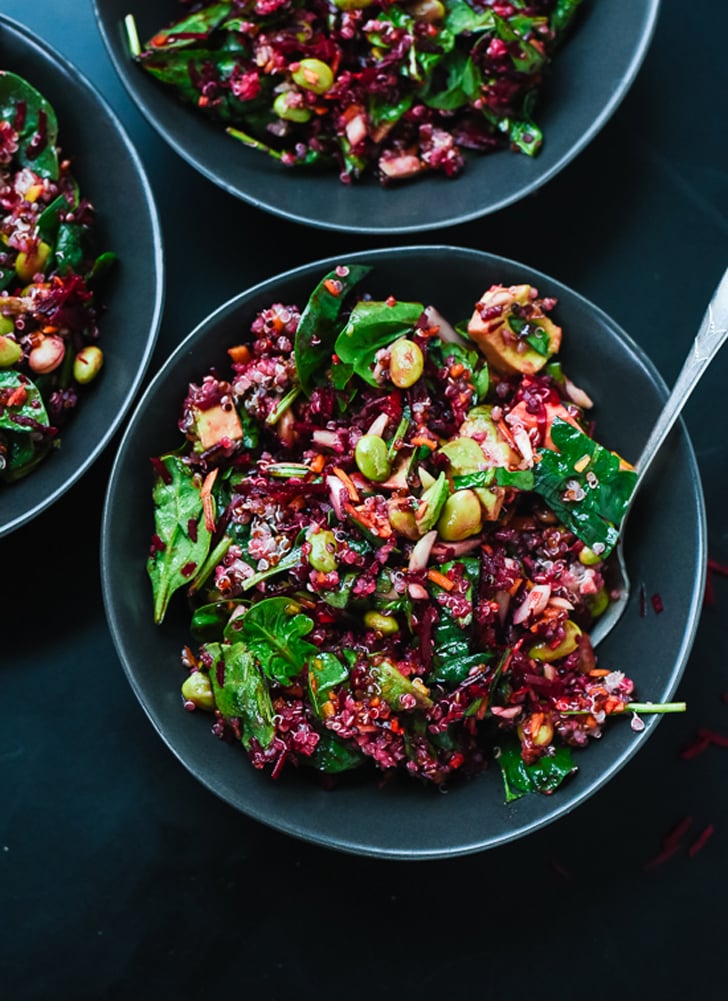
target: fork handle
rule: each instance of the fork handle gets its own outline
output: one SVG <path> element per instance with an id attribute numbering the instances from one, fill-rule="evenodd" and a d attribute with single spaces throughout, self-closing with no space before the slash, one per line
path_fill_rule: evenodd
<path id="1" fill-rule="evenodd" d="M 676 421 L 704 372 L 728 337 L 728 268 L 724 273 L 707 308 L 689 354 L 669 396 L 636 464 L 638 478 L 633 493 L 645 475 L 651 463 Z"/>

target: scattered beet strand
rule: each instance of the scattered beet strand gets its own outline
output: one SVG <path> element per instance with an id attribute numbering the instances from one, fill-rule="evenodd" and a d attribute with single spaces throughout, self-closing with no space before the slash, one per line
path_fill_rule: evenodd
<path id="1" fill-rule="evenodd" d="M 683 759 L 687 760 L 691 759 L 704 751 L 709 747 L 711 742 L 707 737 L 702 736 L 698 736 L 681 750 L 680 755 Z"/>
<path id="2" fill-rule="evenodd" d="M 664 848 L 644 865 L 644 869 L 647 871 L 653 869 L 662 864 L 674 855 L 677 851 L 679 847 L 678 842 L 668 848 Z"/>
<path id="3" fill-rule="evenodd" d="M 669 851 L 679 846 L 685 835 L 693 823 L 693 818 L 687 815 L 672 828 L 663 838 L 661 847 L 663 851 Z"/>
<path id="4" fill-rule="evenodd" d="M 656 614 L 660 614 L 664 610 L 664 606 L 663 602 L 659 593 L 652 594 L 651 600 L 652 606 Z"/>
<path id="5" fill-rule="evenodd" d="M 709 824 L 701 833 L 695 841 L 689 846 L 688 853 L 689 857 L 694 857 L 703 848 L 705 844 L 714 832 L 714 824 Z"/>
<path id="6" fill-rule="evenodd" d="M 707 728 L 700 728 L 698 731 L 698 737 L 708 741 L 710 743 L 720 747 L 728 747 L 728 736 Z"/>
<path id="7" fill-rule="evenodd" d="M 719 562 L 709 557 L 707 561 L 707 566 L 709 570 L 723 576 L 728 576 L 728 565 Z"/>

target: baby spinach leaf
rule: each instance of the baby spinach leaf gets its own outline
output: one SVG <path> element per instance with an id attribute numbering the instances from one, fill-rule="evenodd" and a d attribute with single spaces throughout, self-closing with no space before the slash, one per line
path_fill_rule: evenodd
<path id="1" fill-rule="evenodd" d="M 473 667 L 488 663 L 492 658 L 492 654 L 472 649 L 471 641 L 472 605 L 474 589 L 478 586 L 480 571 L 480 560 L 474 557 L 464 557 L 458 560 L 447 562 L 438 569 L 445 574 L 457 563 L 463 564 L 465 576 L 468 582 L 465 594 L 470 604 L 468 612 L 458 617 L 444 604 L 438 603 L 439 616 L 433 630 L 433 654 L 432 667 L 428 675 L 428 681 L 456 685 L 460 683 L 466 678 Z M 430 583 L 429 587 L 435 598 L 446 593 L 437 583 Z"/>
<path id="2" fill-rule="evenodd" d="M 634 470 L 621 468 L 620 458 L 596 442 L 579 429 L 556 417 L 550 432 L 557 451 L 544 448 L 539 450 L 540 461 L 534 465 L 534 490 L 544 498 L 566 527 L 592 548 L 597 544 L 597 551 L 606 557 L 617 542 L 619 527 L 626 511 L 637 477 Z"/>
<path id="3" fill-rule="evenodd" d="M 294 351 L 298 381 L 304 393 L 309 397 L 314 387 L 316 376 L 329 366 L 335 343 L 342 326 L 342 313 L 350 292 L 371 270 L 371 266 L 354 264 L 331 271 L 321 280 L 312 293 L 301 315 L 295 336 Z"/>
<path id="4" fill-rule="evenodd" d="M 56 146 L 58 135 L 58 126 L 55 111 L 49 102 L 26 80 L 8 71 L 1 71 L 0 76 L 0 120 L 8 122 L 18 134 L 18 148 L 14 158 L 21 167 L 29 167 L 41 177 L 56 179 L 60 176 Z"/>
<path id="5" fill-rule="evenodd" d="M 570 775 L 574 774 L 578 769 L 573 760 L 570 747 L 558 747 L 553 756 L 545 756 L 530 764 L 524 762 L 521 755 L 520 747 L 516 742 L 502 744 L 497 758 L 504 784 L 506 804 L 512 802 L 531 792 L 550 794 Z"/>
<path id="6" fill-rule="evenodd" d="M 258 602 L 242 615 L 232 618 L 225 630 L 225 636 L 227 640 L 241 639 L 257 657 L 266 676 L 282 685 L 288 685 L 298 676 L 311 658 L 319 655 L 319 648 L 302 638 L 313 630 L 313 619 L 301 613 L 301 607 L 295 600 L 285 597 L 271 597 Z"/>
<path id="7" fill-rule="evenodd" d="M 256 658 L 242 641 L 229 644 L 208 644 L 207 649 L 215 659 L 209 674 L 216 706 L 226 721 L 237 720 L 241 723 L 241 743 L 248 750 L 254 738 L 265 750 L 275 738 L 275 727 L 273 721 L 274 711 L 269 691 L 265 679 L 256 662 Z"/>
<path id="8" fill-rule="evenodd" d="M 207 556 L 211 540 L 211 533 L 206 525 L 199 480 L 177 455 L 169 454 L 160 459 L 167 475 L 157 475 L 153 490 L 155 530 L 157 542 L 147 561 L 147 571 L 151 581 L 154 595 L 154 621 L 158 624 L 162 622 L 172 595 L 179 589 L 190 583 Z"/>
<path id="9" fill-rule="evenodd" d="M 365 755 L 356 747 L 350 746 L 330 732 L 326 730 L 320 733 L 318 744 L 310 757 L 302 759 L 302 763 L 326 774 L 335 774 L 351 770 L 362 765 L 366 760 Z"/>
<path id="10" fill-rule="evenodd" d="M 557 0 L 555 7 L 550 16 L 550 25 L 552 29 L 557 35 L 561 35 L 565 32 L 575 15 L 583 0 Z"/>
<path id="11" fill-rule="evenodd" d="M 191 621 L 190 630 L 193 637 L 202 642 L 210 642 L 224 639 L 224 630 L 234 610 L 242 603 L 242 599 L 226 599 L 201 605 L 194 611 Z"/>
<path id="12" fill-rule="evenodd" d="M 13 370 L 0 370 L 0 390 L 17 390 L 19 401 L 16 405 L 0 407 L 0 427 L 24 435 L 28 434 L 36 428 L 23 423 L 24 420 L 29 420 L 48 427 L 48 415 L 40 392 L 33 382 L 26 376 Z"/>
<path id="13" fill-rule="evenodd" d="M 318 717 L 322 719 L 322 707 L 328 700 L 328 695 L 333 689 L 347 680 L 349 675 L 348 668 L 331 652 L 319 652 L 308 661 L 308 674 L 307 681 L 309 694 L 314 711 Z"/>
<path id="14" fill-rule="evenodd" d="M 232 10 L 233 4 L 229 2 L 224 2 L 209 5 L 155 34 L 148 44 L 152 48 L 156 50 L 164 50 L 172 48 L 187 47 L 193 44 L 204 40 L 227 19 Z"/>
<path id="15" fill-rule="evenodd" d="M 378 385 L 372 373 L 372 368 L 377 351 L 412 331 L 422 314 L 424 307 L 421 303 L 374 301 L 360 301 L 353 307 L 346 325 L 336 339 L 334 351 L 342 362 L 353 367 L 354 372 L 371 385 Z"/>

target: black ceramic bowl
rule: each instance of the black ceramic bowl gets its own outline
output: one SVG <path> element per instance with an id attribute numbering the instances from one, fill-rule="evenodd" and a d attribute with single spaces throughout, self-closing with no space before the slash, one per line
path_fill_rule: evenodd
<path id="1" fill-rule="evenodd" d="M 291 220 L 323 228 L 365 233 L 410 233 L 442 227 L 481 217 L 536 191 L 562 169 L 590 142 L 615 111 L 633 82 L 651 40 L 660 0 L 585 0 L 577 29 L 554 61 L 541 97 L 537 119 L 546 136 L 543 148 L 536 160 L 507 151 L 471 158 L 464 173 L 454 181 L 432 176 L 386 191 L 374 180 L 350 186 L 342 185 L 335 174 L 316 174 L 282 168 L 265 155 L 245 148 L 220 128 L 185 106 L 134 63 L 129 54 L 123 21 L 126 14 L 134 14 L 142 42 L 180 16 L 179 0 L 93 0 L 98 24 L 115 68 L 135 103 L 164 140 L 206 177 L 230 193 L 258 207 Z"/>
<path id="2" fill-rule="evenodd" d="M 101 342 L 105 361 L 101 374 L 86 388 L 78 408 L 62 432 L 60 445 L 31 474 L 14 484 L 0 487 L 0 537 L 10 532 L 50 506 L 86 472 L 107 445 L 125 415 L 142 380 L 157 337 L 163 299 L 163 270 L 160 230 L 152 195 L 143 167 L 119 120 L 89 82 L 61 55 L 17 23 L 0 15 L 0 67 L 24 77 L 49 101 L 56 111 L 59 128 L 58 140 L 64 155 L 70 159 L 82 194 L 94 204 L 97 213 L 96 236 L 98 251 L 115 251 L 119 260 L 105 282 L 100 300 L 107 308 L 100 318 Z"/>
<path id="3" fill-rule="evenodd" d="M 470 853 L 516 839 L 568 813 L 602 787 L 648 739 L 658 720 L 653 715 L 642 733 L 633 733 L 627 720 L 613 720 L 603 738 L 578 755 L 579 772 L 551 796 L 532 795 L 506 806 L 497 768 L 443 796 L 417 784 L 344 781 L 333 793 L 322 790 L 309 770 L 292 771 L 275 781 L 252 767 L 241 749 L 213 738 L 209 714 L 184 712 L 178 688 L 185 675 L 179 661 L 182 646 L 190 640 L 185 602 L 174 603 L 162 626 L 153 626 L 151 588 L 144 569 L 153 527 L 151 457 L 178 446 L 176 421 L 189 381 L 199 381 L 212 365 L 228 372 L 226 348 L 247 335 L 255 312 L 275 301 L 304 304 L 317 281 L 336 264 L 359 261 L 375 265 L 366 285 L 374 296 L 431 301 L 452 322 L 468 316 L 477 298 L 492 283 L 532 282 L 542 294 L 559 297 L 555 315 L 565 330 L 562 357 L 567 371 L 596 401 L 599 439 L 625 456 L 636 458 L 666 395 L 664 384 L 643 351 L 603 312 L 553 278 L 517 263 L 473 250 L 433 246 L 362 252 L 308 264 L 258 285 L 222 305 L 185 339 L 153 379 L 133 414 L 115 460 L 104 509 L 101 558 L 104 601 L 113 640 L 130 683 L 156 730 L 185 767 L 216 795 L 257 820 L 300 838 L 344 851 L 382 857 L 422 859 Z M 644 582 L 649 594 L 659 590 L 668 614 L 641 617 L 638 587 L 620 623 L 598 648 L 601 665 L 623 670 L 636 679 L 638 699 L 668 701 L 675 691 L 691 647 L 700 611 L 706 552 L 703 499 L 694 453 L 681 424 L 665 447 L 669 452 L 669 477 L 659 458 L 634 506 L 626 539 L 628 564 L 634 580 Z"/>

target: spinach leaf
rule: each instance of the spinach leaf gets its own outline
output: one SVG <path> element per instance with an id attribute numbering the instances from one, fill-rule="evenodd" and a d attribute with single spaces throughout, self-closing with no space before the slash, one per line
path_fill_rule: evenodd
<path id="1" fill-rule="evenodd" d="M 157 542 L 147 561 L 147 571 L 151 581 L 154 595 L 154 621 L 158 624 L 162 622 L 172 595 L 179 589 L 189 584 L 206 557 L 210 547 L 211 535 L 205 520 L 199 480 L 177 455 L 168 454 L 160 458 L 166 475 L 157 475 L 153 490 L 155 533 Z"/>
<path id="2" fill-rule="evenodd" d="M 344 328 L 336 339 L 334 350 L 341 362 L 352 367 L 354 372 L 371 385 L 378 386 L 371 371 L 377 351 L 412 331 L 420 318 L 424 308 L 422 304 L 409 302 L 361 301 L 355 305 Z"/>
<path id="3" fill-rule="evenodd" d="M 319 734 L 319 741 L 312 755 L 302 760 L 303 764 L 312 766 L 318 771 L 328 774 L 335 774 L 351 770 L 362 765 L 366 761 L 366 757 L 360 750 L 345 743 L 333 733 L 325 730 Z"/>
<path id="4" fill-rule="evenodd" d="M 637 477 L 635 470 L 621 468 L 620 458 L 565 421 L 555 417 L 551 430 L 551 436 L 557 451 L 545 448 L 539 449 L 540 461 L 534 465 L 534 490 L 542 496 L 568 529 L 572 531 L 584 542 L 603 556 L 607 556 L 617 542 L 619 527 L 626 511 Z"/>
<path id="5" fill-rule="evenodd" d="M 550 25 L 558 37 L 562 35 L 566 30 L 573 19 L 583 0 L 557 0 L 555 7 L 550 16 Z"/>
<path id="6" fill-rule="evenodd" d="M 225 638 L 229 640 L 241 639 L 256 656 L 265 675 L 283 686 L 288 685 L 299 676 L 309 660 L 319 654 L 319 648 L 302 638 L 312 631 L 314 623 L 311 618 L 301 613 L 301 607 L 295 600 L 285 597 L 271 597 L 258 602 L 252 606 L 242 615 L 232 618 L 225 630 Z"/>
<path id="7" fill-rule="evenodd" d="M 350 292 L 372 269 L 367 265 L 350 265 L 330 272 L 321 280 L 312 293 L 301 315 L 295 336 L 294 355 L 299 383 L 304 393 L 309 397 L 314 386 L 315 377 L 329 366 L 337 336 L 341 330 L 343 309 Z"/>
<path id="8" fill-rule="evenodd" d="M 328 695 L 333 689 L 348 680 L 350 670 L 333 653 L 325 652 L 319 652 L 309 660 L 307 682 L 310 698 L 315 714 L 321 719 L 323 714 L 323 706 L 328 700 Z"/>
<path id="9" fill-rule="evenodd" d="M 472 650 L 470 628 L 472 621 L 474 592 L 478 585 L 480 573 L 480 562 L 477 557 L 467 556 L 444 564 L 439 568 L 445 575 L 456 563 L 462 565 L 468 582 L 465 595 L 469 603 L 469 610 L 458 617 L 444 604 L 438 603 L 439 616 L 433 630 L 433 662 L 427 681 L 455 685 L 461 683 L 475 666 L 487 664 L 493 657 L 492 652 Z M 435 598 L 446 593 L 437 583 L 430 583 L 429 587 Z"/>
<path id="10" fill-rule="evenodd" d="M 268 687 L 252 653 L 242 641 L 231 644 L 208 644 L 207 649 L 213 656 L 214 662 L 209 674 L 216 707 L 226 721 L 237 720 L 241 723 L 241 743 L 248 750 L 254 738 L 265 750 L 271 743 L 276 735 L 273 721 L 274 711 Z"/>
<path id="11" fill-rule="evenodd" d="M 14 156 L 17 163 L 23 167 L 29 167 L 40 176 L 56 180 L 59 175 L 57 150 L 58 126 L 55 111 L 48 101 L 24 79 L 8 71 L 0 73 L 0 120 L 10 123 L 18 134 L 18 148 Z"/>
<path id="12" fill-rule="evenodd" d="M 33 421 L 48 428 L 48 415 L 40 392 L 34 383 L 24 374 L 11 370 L 0 370 L 0 390 L 18 391 L 18 404 L 0 408 L 0 427 L 26 436 L 32 431 L 36 430 L 35 426 L 23 425 L 24 420 Z"/>
<path id="13" fill-rule="evenodd" d="M 530 764 L 526 764 L 522 759 L 519 745 L 514 742 L 502 745 L 497 758 L 504 784 L 506 804 L 512 802 L 531 792 L 550 794 L 569 776 L 578 770 L 573 761 L 571 750 L 567 747 L 558 747 L 553 756 L 545 756 Z"/>
<path id="14" fill-rule="evenodd" d="M 224 639 L 224 630 L 233 612 L 242 603 L 242 599 L 225 599 L 219 601 L 211 602 L 201 606 L 194 611 L 191 621 L 190 632 L 195 639 L 202 642 L 210 642 Z"/>
<path id="15" fill-rule="evenodd" d="M 210 34 L 223 23 L 232 11 L 233 4 L 229 2 L 224 2 L 215 4 L 211 4 L 166 28 L 156 33 L 148 43 L 149 47 L 155 50 L 165 50 L 182 47 L 186 47 L 209 38 Z"/>

